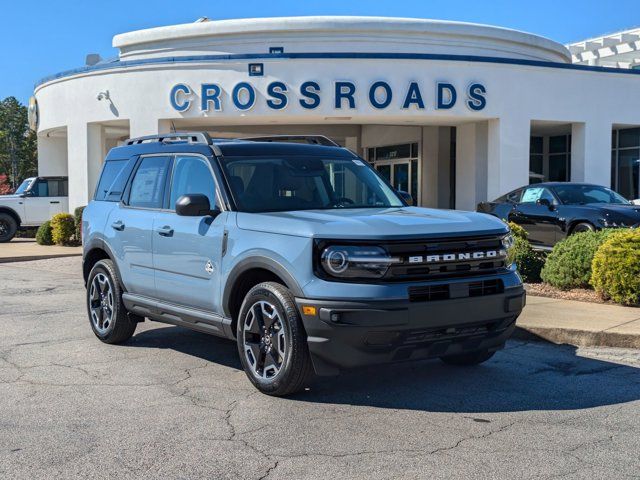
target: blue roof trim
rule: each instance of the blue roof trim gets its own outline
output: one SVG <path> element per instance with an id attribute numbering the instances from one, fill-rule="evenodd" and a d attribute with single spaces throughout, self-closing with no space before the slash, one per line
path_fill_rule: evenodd
<path id="1" fill-rule="evenodd" d="M 35 88 L 47 82 L 78 74 L 121 68 L 147 65 L 198 62 L 211 62 L 228 60 L 287 59 L 388 59 L 411 60 L 433 60 L 503 64 L 529 66 L 595 72 L 640 75 L 640 70 L 570 64 L 556 62 L 509 58 L 466 55 L 434 54 L 355 52 L 311 53 L 292 53 L 270 54 L 266 53 L 246 54 L 204 55 L 173 57 L 166 57 L 105 63 L 68 70 L 46 77 L 36 83 Z"/>

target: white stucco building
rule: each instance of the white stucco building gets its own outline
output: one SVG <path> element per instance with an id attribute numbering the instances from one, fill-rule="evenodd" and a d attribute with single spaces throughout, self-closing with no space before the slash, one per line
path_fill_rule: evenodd
<path id="1" fill-rule="evenodd" d="M 559 180 L 587 181 L 612 186 L 628 197 L 639 197 L 640 122 L 640 70 L 573 64 L 570 49 L 545 38 L 521 32 L 482 25 L 414 19 L 359 17 L 300 17 L 199 22 L 125 33 L 114 37 L 113 44 L 120 52 L 118 59 L 89 65 L 44 79 L 34 89 L 38 107 L 39 169 L 42 175 L 69 175 L 70 208 L 86 204 L 93 192 L 105 152 L 126 138 L 172 131 L 206 131 L 215 137 L 273 134 L 324 134 L 358 152 L 391 179 L 395 187 L 410 191 L 421 205 L 445 208 L 474 209 L 477 202 L 495 197 L 528 183 L 531 177 Z M 635 38 L 631 33 L 621 39 L 630 42 Z M 580 48 L 572 47 L 575 61 Z"/>

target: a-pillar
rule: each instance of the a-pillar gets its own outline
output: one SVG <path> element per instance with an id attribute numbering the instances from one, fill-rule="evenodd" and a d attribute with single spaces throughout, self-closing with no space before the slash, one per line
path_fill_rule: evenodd
<path id="1" fill-rule="evenodd" d="M 606 186 L 611 186 L 611 151 L 612 123 L 605 121 L 592 121 L 584 123 L 572 123 L 571 155 L 571 181 L 593 183 Z"/>

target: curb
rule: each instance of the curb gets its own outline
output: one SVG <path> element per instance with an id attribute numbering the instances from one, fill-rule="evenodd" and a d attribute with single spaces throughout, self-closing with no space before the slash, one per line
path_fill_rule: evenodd
<path id="1" fill-rule="evenodd" d="M 567 344 L 579 347 L 606 347 L 629 348 L 640 349 L 640 335 L 625 334 L 603 331 L 589 331 L 561 328 L 557 327 L 551 328 L 541 328 L 521 326 L 517 326 L 512 338 L 531 341 L 544 341 L 559 344 Z"/>
<path id="2" fill-rule="evenodd" d="M 61 254 L 41 255 L 24 256 L 12 257 L 6 257 L 0 258 L 0 264 L 6 263 L 10 263 L 31 261 L 49 259 L 56 258 L 71 257 L 80 256 L 83 254 L 81 253 L 65 253 Z"/>

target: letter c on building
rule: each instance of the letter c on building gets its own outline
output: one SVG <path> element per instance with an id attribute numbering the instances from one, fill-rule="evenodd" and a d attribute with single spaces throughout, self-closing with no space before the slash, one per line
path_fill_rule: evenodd
<path id="1" fill-rule="evenodd" d="M 191 105 L 191 101 L 186 97 L 192 94 L 190 87 L 185 84 L 177 84 L 171 89 L 170 96 L 170 101 L 171 105 L 176 111 L 181 112 L 187 111 Z"/>

